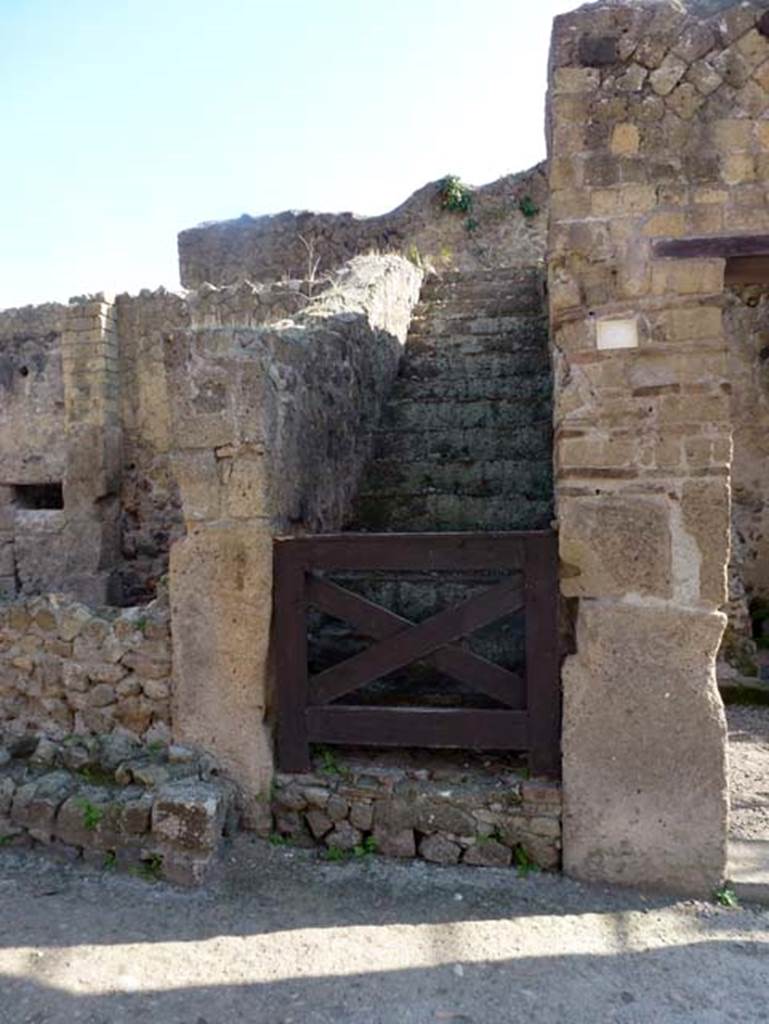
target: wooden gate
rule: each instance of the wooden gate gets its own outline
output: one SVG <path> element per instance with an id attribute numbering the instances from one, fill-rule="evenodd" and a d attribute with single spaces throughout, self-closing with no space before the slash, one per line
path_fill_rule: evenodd
<path id="1" fill-rule="evenodd" d="M 557 608 L 557 542 L 552 531 L 508 533 L 412 534 L 343 534 L 277 539 L 274 552 L 278 711 L 278 760 L 281 771 L 299 772 L 311 769 L 310 743 L 528 751 L 531 772 L 556 776 L 560 765 L 560 695 Z M 416 624 L 323 577 L 336 570 L 390 571 L 516 571 L 517 575 L 492 584 L 489 588 Z M 504 705 L 500 709 L 355 706 L 337 701 L 368 683 L 417 661 L 426 662 Z M 307 610 L 310 605 L 347 622 L 373 641 L 370 648 L 311 676 L 308 670 Z M 484 626 L 522 609 L 525 614 L 526 667 L 523 677 L 469 650 L 459 642 Z"/>

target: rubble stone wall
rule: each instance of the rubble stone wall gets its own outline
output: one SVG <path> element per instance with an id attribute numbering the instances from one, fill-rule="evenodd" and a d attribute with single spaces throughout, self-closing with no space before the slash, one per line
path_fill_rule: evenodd
<path id="1" fill-rule="evenodd" d="M 232 785 L 220 776 L 218 766 L 208 757 L 182 747 L 163 748 L 158 744 L 142 747 L 123 734 L 98 739 L 81 735 L 60 743 L 28 736 L 3 738 L 0 732 L 0 849 L 34 848 L 70 862 L 81 860 L 104 870 L 127 870 L 151 882 L 161 878 L 183 885 L 202 883 L 215 860 L 225 831 L 230 832 L 237 822 L 237 805 Z"/>
<path id="2" fill-rule="evenodd" d="M 204 283 L 233 284 L 243 279 L 266 281 L 324 275 L 358 254 L 396 253 L 439 271 L 493 269 L 520 261 L 531 263 L 544 257 L 548 198 L 546 174 L 542 164 L 526 172 L 507 176 L 470 192 L 471 204 L 467 210 L 446 210 L 441 203 L 441 181 L 425 185 L 398 208 L 379 217 L 361 218 L 350 213 L 330 214 L 288 211 L 274 216 L 248 217 L 202 225 L 179 233 L 179 254 L 182 285 L 197 289 Z"/>
<path id="3" fill-rule="evenodd" d="M 143 607 L 95 611 L 62 595 L 50 595 L 0 604 L 0 733 L 11 735 L 45 735 L 58 740 L 73 734 L 80 736 L 104 736 L 116 731 L 148 743 L 167 743 L 170 739 L 171 661 L 170 616 L 165 596 Z"/>
<path id="4" fill-rule="evenodd" d="M 564 594 L 577 604 L 577 651 L 564 668 L 564 849 L 566 870 L 585 877 L 707 891 L 725 869 L 727 802 L 723 711 L 715 683 L 715 658 L 724 628 L 730 526 L 731 380 L 723 318 L 724 260 L 718 258 L 660 259 L 653 248 L 657 240 L 767 231 L 767 122 L 761 118 L 769 105 L 769 47 L 762 4 L 642 3 L 597 3 L 556 19 L 551 54 L 549 107 L 550 185 L 549 278 L 555 373 L 556 483 Z"/>
<path id="5" fill-rule="evenodd" d="M 342 767 L 342 771 L 276 776 L 272 805 L 274 834 L 297 846 L 323 846 L 331 853 L 362 856 L 370 852 L 403 859 L 418 857 L 437 864 L 465 864 L 475 866 L 556 869 L 561 861 L 560 787 L 553 782 L 491 779 L 482 769 L 434 773 L 377 763 L 372 759 L 367 763 Z"/>

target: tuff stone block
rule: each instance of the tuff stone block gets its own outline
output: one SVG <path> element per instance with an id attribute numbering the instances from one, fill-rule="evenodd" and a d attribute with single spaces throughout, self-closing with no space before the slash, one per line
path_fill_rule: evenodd
<path id="1" fill-rule="evenodd" d="M 720 614 L 664 607 L 655 608 L 636 603 L 583 603 L 578 622 L 577 655 L 567 660 L 564 673 L 564 870 L 578 877 L 622 884 L 641 884 L 704 895 L 719 883 L 725 869 L 727 796 L 725 768 L 725 722 L 715 683 L 715 657 L 726 619 Z M 629 730 L 628 720 L 640 724 Z"/>

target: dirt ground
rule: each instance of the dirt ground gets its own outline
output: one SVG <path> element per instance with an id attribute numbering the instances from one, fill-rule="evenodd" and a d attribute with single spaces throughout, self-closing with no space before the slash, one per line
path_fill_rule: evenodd
<path id="1" fill-rule="evenodd" d="M 769 1020 L 766 987 L 769 976 L 769 911 L 753 908 L 727 910 L 705 902 L 682 901 L 586 886 L 557 876 L 534 875 L 521 880 L 508 870 L 440 868 L 421 862 L 398 864 L 376 857 L 340 864 L 319 862 L 313 852 L 288 849 L 243 837 L 231 849 L 222 875 L 205 891 L 189 892 L 6 851 L 0 859 L 0 1021 L 4 1024 L 142 1024 L 406 1024 L 527 1022 L 707 1024 Z"/>
<path id="2" fill-rule="evenodd" d="M 583 885 L 557 876 L 535 875 L 518 879 L 512 871 L 435 867 L 423 862 L 397 863 L 374 857 L 340 864 L 319 862 L 315 854 L 240 837 L 230 849 L 220 875 L 203 891 L 191 892 L 8 851 L 0 854 L 0 1024 L 345 1024 L 498 1024 L 504 1022 L 555 1024 L 710 1024 L 769 1020 L 769 909 L 747 906 L 732 911 L 716 905 Z M 769 838 L 769 708 L 732 707 L 728 709 L 734 838 Z"/>
<path id="3" fill-rule="evenodd" d="M 730 835 L 733 839 L 746 840 L 769 840 L 769 706 L 743 706 L 733 705 L 726 708 L 729 727 L 729 750 L 731 821 Z"/>

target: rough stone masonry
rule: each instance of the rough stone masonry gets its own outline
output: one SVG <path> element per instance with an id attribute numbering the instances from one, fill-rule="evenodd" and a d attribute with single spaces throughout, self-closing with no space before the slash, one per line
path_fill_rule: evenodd
<path id="1" fill-rule="evenodd" d="M 321 807 L 309 781 L 281 780 L 274 818 L 269 806 L 275 716 L 272 621 L 272 548 L 274 535 L 337 531 L 350 522 L 364 467 L 392 391 L 417 302 L 450 287 L 460 297 L 469 277 L 492 288 L 547 267 L 553 395 L 553 461 L 565 620 L 574 621 L 573 651 L 563 665 L 563 864 L 579 877 L 704 892 L 723 879 L 726 843 L 725 723 L 714 670 L 726 622 L 728 567 L 731 584 L 729 653 L 754 643 L 751 608 L 769 595 L 769 554 L 764 537 L 766 382 L 765 280 L 739 284 L 718 240 L 769 234 L 769 10 L 764 2 L 599 1 L 555 20 L 549 72 L 547 165 L 466 193 L 471 215 L 447 210 L 436 181 L 384 217 L 296 213 L 203 225 L 180 234 L 183 294 L 95 295 L 0 314 L 0 732 L 18 742 L 131 742 L 145 752 L 175 744 L 215 759 L 238 790 L 237 811 L 246 826 L 332 845 L 330 835 L 365 844 L 388 817 L 389 786 L 404 786 L 414 797 L 401 829 L 405 846 L 432 860 L 511 860 L 518 845 L 540 841 L 542 862 L 556 864 L 561 840 L 557 797 L 546 814 L 491 810 L 483 801 L 452 818 L 468 827 L 432 829 L 416 805 L 438 799 L 427 780 L 385 776 L 381 791 L 354 798 L 326 785 Z M 16 764 L 13 787 L 41 783 L 68 799 L 70 783 L 39 782 L 40 767 Z M 711 246 L 678 259 L 669 244 L 703 239 Z M 462 469 L 477 480 L 479 510 L 489 484 L 478 464 Z M 55 751 L 51 775 L 66 769 L 66 745 Z M 547 374 L 540 365 L 542 409 L 551 407 Z M 434 379 L 446 353 L 437 352 L 423 379 Z M 461 501 L 449 493 L 444 502 L 464 522 Z M 502 446 L 493 456 L 500 466 L 515 460 Z M 530 445 L 550 444 L 549 422 Z M 496 396 L 512 418 L 515 402 Z M 485 820 L 501 813 L 519 822 Z"/>

